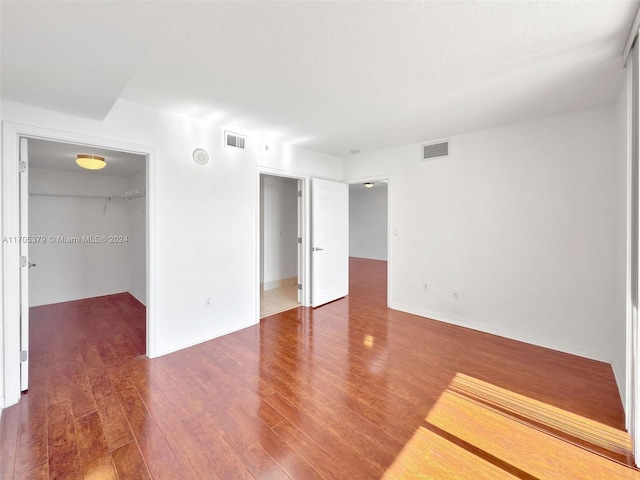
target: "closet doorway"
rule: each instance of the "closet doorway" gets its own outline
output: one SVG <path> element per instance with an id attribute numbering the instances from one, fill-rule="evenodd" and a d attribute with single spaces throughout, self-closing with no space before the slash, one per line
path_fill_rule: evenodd
<path id="1" fill-rule="evenodd" d="M 129 357 L 146 354 L 147 246 L 146 155 L 43 139 L 26 138 L 26 181 L 20 186 L 28 192 L 28 196 L 21 195 L 21 207 L 26 213 L 29 234 L 27 294 L 30 346 L 55 343 L 56 351 L 63 352 L 90 367 L 104 368 L 119 364 Z M 47 362 L 38 348 L 29 348 L 31 362 L 40 367 Z M 79 165 L 78 156 L 87 156 L 103 168 L 95 169 Z M 35 377 L 31 383 L 37 384 L 41 379 Z"/>
<path id="2" fill-rule="evenodd" d="M 39 139 L 28 139 L 29 163 L 29 200 L 28 219 L 30 236 L 42 238 L 46 241 L 30 243 L 29 261 L 36 265 L 30 269 L 29 284 L 29 306 L 33 307 L 129 291 L 141 303 L 146 304 L 146 156 Z M 98 170 L 82 169 L 75 161 L 78 154 L 96 155 L 105 158 L 106 167 Z"/>
<path id="3" fill-rule="evenodd" d="M 294 308 L 300 305 L 301 299 L 300 281 L 301 273 L 300 263 L 301 255 L 301 190 L 300 179 L 261 174 L 260 181 L 260 318 Z"/>

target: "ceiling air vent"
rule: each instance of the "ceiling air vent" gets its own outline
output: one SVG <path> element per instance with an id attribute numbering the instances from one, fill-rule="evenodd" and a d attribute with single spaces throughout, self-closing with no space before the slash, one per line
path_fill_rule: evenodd
<path id="1" fill-rule="evenodd" d="M 232 147 L 241 149 L 245 149 L 245 143 L 246 137 L 238 134 L 227 131 L 225 131 L 225 146 Z"/>
<path id="2" fill-rule="evenodd" d="M 449 157 L 449 141 L 432 144 L 422 146 L 423 154 L 422 159 L 425 160 L 434 158 L 445 157 Z"/>

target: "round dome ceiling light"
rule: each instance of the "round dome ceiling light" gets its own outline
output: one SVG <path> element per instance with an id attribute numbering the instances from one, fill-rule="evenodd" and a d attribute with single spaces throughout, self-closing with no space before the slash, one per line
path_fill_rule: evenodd
<path id="1" fill-rule="evenodd" d="M 104 168 L 106 164 L 105 158 L 100 156 L 95 155 L 83 154 L 77 154 L 76 162 L 80 167 L 91 170 L 98 170 Z"/>

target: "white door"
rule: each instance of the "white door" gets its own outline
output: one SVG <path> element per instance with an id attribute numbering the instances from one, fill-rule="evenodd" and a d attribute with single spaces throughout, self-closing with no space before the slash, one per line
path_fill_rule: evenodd
<path id="1" fill-rule="evenodd" d="M 312 179 L 311 203 L 312 223 L 312 306 L 317 307 L 348 295 L 349 260 L 348 253 L 348 232 L 349 228 L 348 219 L 348 185 L 338 182 L 316 179 Z"/>
<path id="2" fill-rule="evenodd" d="M 19 184 L 20 198 L 20 253 L 21 257 L 20 280 L 20 326 L 21 362 L 20 366 L 21 384 L 21 390 L 24 391 L 28 389 L 28 381 L 29 363 L 28 358 L 29 336 L 29 297 L 28 293 L 29 281 L 29 268 L 35 265 L 29 264 L 28 249 L 29 245 L 27 241 L 29 239 L 28 226 L 28 138 L 20 138 L 20 180 Z"/>

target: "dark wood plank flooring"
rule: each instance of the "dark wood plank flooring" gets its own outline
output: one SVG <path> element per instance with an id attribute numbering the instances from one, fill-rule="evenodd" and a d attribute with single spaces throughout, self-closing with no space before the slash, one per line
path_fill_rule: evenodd
<path id="1" fill-rule="evenodd" d="M 127 293 L 31 309 L 31 386 L 18 405 L 5 409 L 0 420 L 0 479 L 298 479 L 523 478 L 527 479 L 638 478 L 624 426 L 623 410 L 609 365 L 386 309 L 386 262 L 351 258 L 351 295 L 315 310 L 301 307 L 263 319 L 258 325 L 152 361 L 145 357 L 145 308 Z"/>

